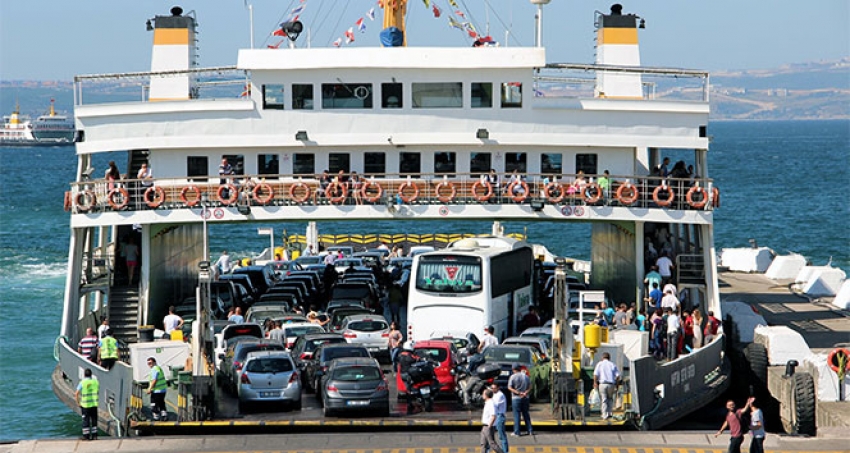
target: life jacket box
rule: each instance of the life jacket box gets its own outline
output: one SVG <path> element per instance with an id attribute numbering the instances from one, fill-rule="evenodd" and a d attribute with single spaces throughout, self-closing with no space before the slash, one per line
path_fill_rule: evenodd
<path id="1" fill-rule="evenodd" d="M 180 367 L 182 368 L 190 354 L 190 343 L 171 341 L 155 341 L 157 342 L 129 344 L 128 346 L 130 354 L 130 364 L 133 369 L 133 379 L 136 381 L 148 382 L 150 374 L 150 369 L 147 364 L 147 357 L 154 357 L 166 376 L 171 376 L 170 368 Z"/>
<path id="2" fill-rule="evenodd" d="M 486 363 L 476 368 L 476 374 L 480 379 L 485 380 L 498 377 L 501 373 L 501 367 L 496 364 L 486 364 Z"/>
<path id="3" fill-rule="evenodd" d="M 418 362 L 411 365 L 408 371 L 408 373 L 413 382 L 421 382 L 432 378 L 434 373 L 434 368 L 432 364 L 428 362 Z"/>

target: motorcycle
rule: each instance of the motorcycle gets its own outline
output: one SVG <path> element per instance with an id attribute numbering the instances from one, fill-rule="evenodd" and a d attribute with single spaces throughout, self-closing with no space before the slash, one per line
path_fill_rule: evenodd
<path id="1" fill-rule="evenodd" d="M 435 365 L 431 361 L 421 360 L 411 364 L 405 376 L 403 376 L 408 395 L 408 414 L 413 413 L 416 405 L 420 406 L 427 412 L 432 412 L 434 397 L 439 391 L 441 386 L 435 372 Z"/>
<path id="2" fill-rule="evenodd" d="M 483 390 L 493 384 L 501 372 L 501 366 L 494 364 L 486 364 L 482 354 L 475 354 L 464 364 L 459 365 L 456 372 L 457 376 L 457 387 L 458 397 L 464 407 L 484 407 L 484 402 L 482 395 Z"/>

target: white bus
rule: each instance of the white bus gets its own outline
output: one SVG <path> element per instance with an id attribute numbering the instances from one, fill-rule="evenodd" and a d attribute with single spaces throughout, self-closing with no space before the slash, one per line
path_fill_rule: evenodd
<path id="1" fill-rule="evenodd" d="M 484 326 L 492 325 L 495 330 L 494 334 L 499 340 L 518 333 L 517 326 L 532 304 L 533 248 L 524 242 L 504 237 L 487 236 L 466 239 L 453 243 L 446 249 L 416 256 L 413 261 L 407 312 L 408 339 L 415 341 L 449 335 L 463 338 L 470 332 L 481 338 Z"/>

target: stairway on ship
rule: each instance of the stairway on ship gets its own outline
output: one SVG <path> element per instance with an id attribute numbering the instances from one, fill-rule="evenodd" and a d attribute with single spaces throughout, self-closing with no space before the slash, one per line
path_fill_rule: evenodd
<path id="1" fill-rule="evenodd" d="M 115 338 L 124 344 L 138 343 L 139 290 L 138 285 L 119 286 L 115 285 L 110 288 L 110 295 L 108 309 L 109 322 Z"/>

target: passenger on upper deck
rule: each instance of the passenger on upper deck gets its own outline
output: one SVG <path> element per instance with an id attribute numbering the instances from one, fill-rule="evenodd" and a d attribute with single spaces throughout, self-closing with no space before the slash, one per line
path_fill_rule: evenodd
<path id="1" fill-rule="evenodd" d="M 119 170 L 117 166 L 114 161 L 110 161 L 107 169 L 104 176 L 107 181 L 107 190 L 112 191 L 116 186 L 115 182 L 121 180 L 121 175 Z"/>

